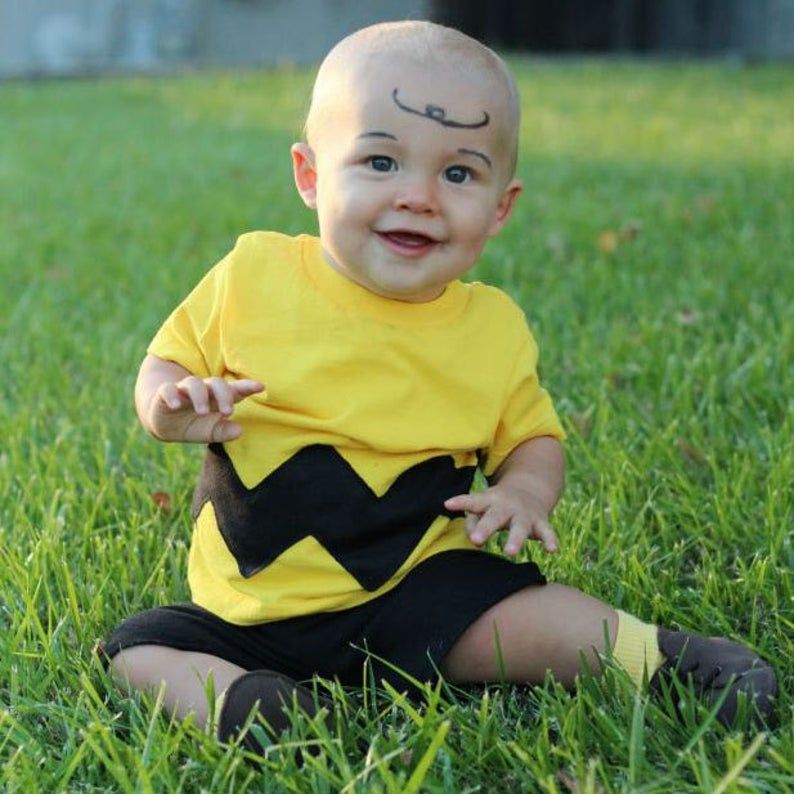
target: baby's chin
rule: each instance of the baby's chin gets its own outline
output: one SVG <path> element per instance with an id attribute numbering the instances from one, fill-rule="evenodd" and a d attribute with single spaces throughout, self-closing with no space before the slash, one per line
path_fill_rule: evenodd
<path id="1" fill-rule="evenodd" d="M 447 285 L 444 285 L 431 291 L 419 293 L 409 292 L 411 293 L 396 293 L 383 296 L 391 299 L 407 303 L 427 303 L 437 299 L 442 295 Z"/>
<path id="2" fill-rule="evenodd" d="M 381 297 L 406 303 L 427 303 L 439 298 L 448 286 L 448 282 L 430 282 L 426 280 L 428 274 L 420 265 L 407 262 L 401 264 L 389 263 L 385 266 L 381 265 L 374 268 L 375 272 L 362 272 L 361 268 L 347 263 L 343 257 L 336 257 L 323 244 L 323 255 L 330 267 L 348 280 Z"/>
<path id="3" fill-rule="evenodd" d="M 416 287 L 399 284 L 388 284 L 358 281 L 357 282 L 369 291 L 384 298 L 406 303 L 424 303 L 432 301 L 441 296 L 446 288 L 446 284 L 442 285 Z"/>

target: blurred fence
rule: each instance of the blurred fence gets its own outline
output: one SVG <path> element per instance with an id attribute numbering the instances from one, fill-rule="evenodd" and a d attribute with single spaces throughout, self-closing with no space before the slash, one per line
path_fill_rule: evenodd
<path id="1" fill-rule="evenodd" d="M 481 3 L 465 3 L 458 0 L 431 0 L 430 11 L 432 18 L 459 28 L 491 44 L 543 52 L 588 52 L 645 53 L 661 55 L 724 56 L 752 59 L 794 59 L 794 0 L 552 0 L 491 0 Z"/>

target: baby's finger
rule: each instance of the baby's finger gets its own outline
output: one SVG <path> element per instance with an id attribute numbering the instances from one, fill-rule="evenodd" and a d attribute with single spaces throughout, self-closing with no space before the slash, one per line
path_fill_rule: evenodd
<path id="1" fill-rule="evenodd" d="M 484 513 L 480 518 L 470 535 L 472 542 L 479 545 L 485 542 L 492 535 L 497 531 L 503 528 L 509 522 L 509 516 L 501 510 L 493 508 Z"/>
<path id="2" fill-rule="evenodd" d="M 241 433 L 241 425 L 221 418 L 212 428 L 210 441 L 216 443 L 221 443 L 231 441 L 237 438 Z"/>
<path id="3" fill-rule="evenodd" d="M 511 525 L 507 540 L 504 547 L 505 553 L 509 556 L 515 556 L 522 548 L 530 533 L 528 527 L 522 523 L 514 520 Z"/>
<path id="4" fill-rule="evenodd" d="M 169 410 L 178 410 L 184 406 L 186 398 L 182 395 L 174 382 L 161 383 L 156 392 L 157 399 L 161 401 Z"/>
<path id="5" fill-rule="evenodd" d="M 490 505 L 490 499 L 483 493 L 478 493 L 474 494 L 461 494 L 445 500 L 444 505 L 447 510 L 455 512 L 463 512 L 480 514 L 486 511 Z"/>
<path id="6" fill-rule="evenodd" d="M 229 381 L 228 384 L 232 391 L 232 397 L 234 402 L 238 402 L 248 396 L 261 392 L 265 390 L 265 385 L 260 381 L 249 379 L 238 379 L 240 380 Z"/>
<path id="7" fill-rule="evenodd" d="M 541 542 L 547 552 L 554 553 L 558 550 L 558 541 L 555 533 L 550 524 L 546 521 L 538 518 L 533 525 L 532 536 Z"/>
<path id="8" fill-rule="evenodd" d="M 175 384 L 180 392 L 188 397 L 193 406 L 195 413 L 200 416 L 205 415 L 209 412 L 209 397 L 208 388 L 204 381 L 195 376 L 189 376 Z"/>
<path id="9" fill-rule="evenodd" d="M 204 380 L 212 398 L 213 398 L 219 412 L 225 416 L 232 414 L 234 401 L 232 388 L 228 382 L 221 378 L 217 377 L 211 377 Z"/>

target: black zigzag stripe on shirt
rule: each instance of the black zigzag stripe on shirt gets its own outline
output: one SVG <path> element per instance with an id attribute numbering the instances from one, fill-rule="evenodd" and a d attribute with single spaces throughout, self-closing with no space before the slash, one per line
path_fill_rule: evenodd
<path id="1" fill-rule="evenodd" d="M 250 577 L 265 568 L 287 549 L 307 536 L 312 536 L 368 591 L 376 590 L 391 578 L 408 556 L 438 515 L 453 516 L 442 504 L 447 497 L 470 491 L 476 467 L 455 468 L 453 457 L 447 455 L 430 458 L 403 472 L 382 497 L 378 498 L 335 448 L 327 445 L 313 445 L 303 448 L 250 490 L 243 485 L 222 445 L 210 444 L 193 501 L 194 518 L 208 500 L 212 503 L 220 533 L 237 563 L 242 576 Z"/>

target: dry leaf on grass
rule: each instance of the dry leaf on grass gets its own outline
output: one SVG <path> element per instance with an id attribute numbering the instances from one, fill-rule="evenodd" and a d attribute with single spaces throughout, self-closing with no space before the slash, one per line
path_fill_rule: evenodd
<path id="1" fill-rule="evenodd" d="M 612 230 L 604 230 L 597 236 L 597 247 L 604 253 L 611 254 L 617 249 L 619 241 L 617 233 Z"/>
<path id="2" fill-rule="evenodd" d="M 642 223 L 638 220 L 633 219 L 628 221 L 617 231 L 610 229 L 601 230 L 596 239 L 596 244 L 600 251 L 607 254 L 613 254 L 621 243 L 630 242 L 636 239 L 642 228 Z"/>
<path id="3" fill-rule="evenodd" d="M 171 512 L 172 506 L 172 500 L 169 493 L 162 491 L 157 491 L 150 494 L 150 497 L 155 506 L 163 513 L 167 513 Z"/>

